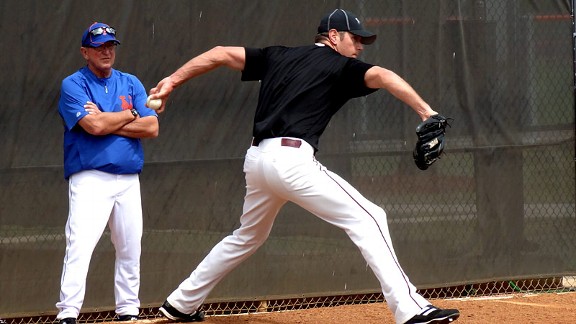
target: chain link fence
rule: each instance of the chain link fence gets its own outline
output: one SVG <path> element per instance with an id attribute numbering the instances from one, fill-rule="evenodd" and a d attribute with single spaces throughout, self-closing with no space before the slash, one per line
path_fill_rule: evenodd
<path id="1" fill-rule="evenodd" d="M 11 323 L 40 323 L 54 321 L 65 245 L 64 228 L 67 212 L 67 183 L 63 180 L 61 123 L 57 111 L 60 81 L 83 64 L 77 50 L 82 30 L 96 18 L 117 27 L 122 44 L 118 49 L 117 68 L 138 75 L 147 89 L 195 55 L 217 45 L 265 46 L 279 44 L 293 46 L 311 43 L 321 16 L 338 6 L 356 13 L 379 39 L 364 51 L 362 60 L 389 68 L 405 78 L 436 110 L 455 119 L 447 132 L 448 144 L 445 156 L 425 173 L 416 168 L 411 158 L 417 115 L 384 91 L 349 102 L 333 119 L 321 141 L 317 158 L 386 210 L 396 251 L 406 273 L 429 299 L 501 294 L 573 290 L 576 285 L 576 207 L 572 21 L 570 4 L 566 1 L 492 0 L 384 1 L 168 1 L 59 1 L 8 0 L 0 3 L 1 52 L 19 54 L 0 58 L 0 69 L 16 72 L 0 79 L 0 94 L 8 100 L 0 108 L 0 202 L 0 317 Z M 141 298 L 143 318 L 159 317 L 157 308 L 216 243 L 239 225 L 244 189 L 242 159 L 251 139 L 251 122 L 257 99 L 258 83 L 241 83 L 239 73 L 221 70 L 189 82 L 172 96 L 168 111 L 160 116 L 161 137 L 145 141 L 146 165 L 141 176 L 144 213 Z M 218 285 L 204 307 L 208 315 L 298 309 L 383 301 L 378 283 L 356 248 L 345 235 L 294 204 L 284 207 L 266 245 Z M 113 283 L 114 249 L 106 231 L 93 255 L 80 322 L 105 322 L 114 318 Z"/>

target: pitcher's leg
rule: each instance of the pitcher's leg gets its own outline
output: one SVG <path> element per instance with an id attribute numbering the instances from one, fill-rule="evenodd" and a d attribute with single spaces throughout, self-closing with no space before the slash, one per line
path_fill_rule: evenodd
<path id="1" fill-rule="evenodd" d="M 183 313 L 190 314 L 196 311 L 201 305 L 215 286 L 219 282 L 231 271 L 255 252 L 267 240 L 277 213 L 285 202 L 268 197 L 266 193 L 258 195 L 251 192 L 251 198 L 246 197 L 245 205 L 251 204 L 241 218 L 241 226 L 230 235 L 226 237 L 216 245 L 191 274 L 167 299 L 169 303 Z"/>
<path id="2" fill-rule="evenodd" d="M 191 274 L 189 278 L 185 279 L 180 285 L 166 300 L 179 311 L 186 314 L 191 314 L 197 310 L 215 286 L 219 282 L 231 271 L 256 251 L 263 244 L 270 234 L 275 218 L 279 211 L 286 201 L 276 196 L 268 190 L 262 172 L 262 163 L 258 149 L 254 147 L 247 152 L 244 167 L 244 171 L 246 175 L 246 193 L 243 208 L 243 214 L 240 219 L 241 226 L 216 245 Z"/>
<path id="3" fill-rule="evenodd" d="M 300 190 L 295 190 L 291 200 L 328 222 L 345 230 L 349 236 L 359 249 L 381 284 L 385 298 L 398 323 L 403 323 L 419 312 L 425 306 L 429 304 L 417 291 L 403 270 L 397 259 L 389 232 L 386 215 L 383 209 L 370 202 L 342 178 L 326 169 L 318 163 L 316 167 L 318 172 L 308 175 L 309 182 L 305 183 Z"/>

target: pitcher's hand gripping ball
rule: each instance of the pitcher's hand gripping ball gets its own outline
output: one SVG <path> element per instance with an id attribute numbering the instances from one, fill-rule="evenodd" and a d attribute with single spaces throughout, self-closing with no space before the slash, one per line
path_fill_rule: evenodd
<path id="1" fill-rule="evenodd" d="M 161 106 L 162 104 L 162 100 L 160 99 L 152 99 L 149 97 L 148 97 L 146 102 L 146 106 L 154 110 L 158 110 Z"/>
<path id="2" fill-rule="evenodd" d="M 430 117 L 419 124 L 416 128 L 416 134 L 418 138 L 413 154 L 415 163 L 420 170 L 425 170 L 437 160 L 439 159 L 443 152 L 445 147 L 445 128 L 451 125 L 447 122 L 453 118 L 447 118 L 439 114 Z"/>

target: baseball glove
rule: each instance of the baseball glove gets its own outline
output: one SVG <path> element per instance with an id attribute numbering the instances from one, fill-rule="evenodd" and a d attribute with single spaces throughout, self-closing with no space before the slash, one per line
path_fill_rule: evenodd
<path id="1" fill-rule="evenodd" d="M 416 132 L 418 139 L 413 153 L 413 157 L 416 165 L 420 170 L 425 170 L 437 160 L 442 154 L 445 147 L 445 128 L 451 125 L 447 122 L 453 118 L 447 118 L 439 114 L 435 114 L 422 122 L 416 127 Z"/>

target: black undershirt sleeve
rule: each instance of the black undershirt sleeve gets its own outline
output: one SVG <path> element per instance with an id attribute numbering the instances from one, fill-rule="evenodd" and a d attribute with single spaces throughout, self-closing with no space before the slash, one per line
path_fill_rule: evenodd
<path id="1" fill-rule="evenodd" d="M 367 63 L 361 61 L 356 59 L 349 60 L 345 69 L 344 70 L 344 74 L 342 79 L 345 80 L 345 86 L 353 98 L 358 97 L 365 96 L 374 92 L 379 89 L 374 89 L 368 88 L 365 84 L 364 78 L 367 71 L 375 65 Z"/>
<path id="2" fill-rule="evenodd" d="M 260 80 L 264 77 L 265 71 L 265 66 L 264 62 L 265 58 L 264 50 L 257 48 L 245 48 L 246 58 L 244 70 L 243 69 L 242 74 L 241 81 L 256 81 Z"/>

